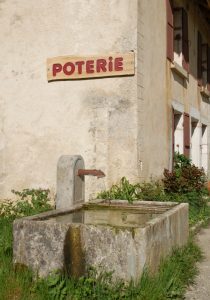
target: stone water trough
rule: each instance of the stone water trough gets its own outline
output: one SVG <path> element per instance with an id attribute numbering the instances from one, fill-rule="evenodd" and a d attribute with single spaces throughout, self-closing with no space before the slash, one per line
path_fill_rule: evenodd
<path id="1" fill-rule="evenodd" d="M 58 270 L 64 270 L 71 276 L 78 277 L 84 275 L 90 266 L 106 271 L 112 271 L 115 278 L 122 279 L 127 281 L 131 279 L 135 280 L 139 279 L 145 267 L 147 267 L 152 271 L 156 271 L 162 258 L 170 254 L 173 248 L 182 246 L 187 243 L 189 230 L 188 225 L 188 204 L 180 204 L 172 202 L 160 202 L 136 201 L 131 204 L 124 200 L 102 200 L 98 199 L 85 203 L 71 203 L 69 208 L 61 208 L 34 216 L 15 220 L 13 227 L 13 234 L 14 240 L 13 247 L 14 263 L 27 266 L 31 268 L 41 276 L 47 276 L 51 271 Z"/>

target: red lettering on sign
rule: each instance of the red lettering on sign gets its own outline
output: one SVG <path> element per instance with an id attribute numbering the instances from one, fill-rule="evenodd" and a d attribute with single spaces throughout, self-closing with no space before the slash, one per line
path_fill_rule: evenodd
<path id="1" fill-rule="evenodd" d="M 75 65 L 79 66 L 78 67 L 78 74 L 82 74 L 82 66 L 86 63 L 83 61 L 77 61 L 79 62 L 75 62 Z"/>
<path id="2" fill-rule="evenodd" d="M 111 57 L 109 57 L 108 69 L 109 71 L 113 71 L 113 58 Z"/>
<path id="3" fill-rule="evenodd" d="M 71 62 L 66 62 L 68 63 L 64 64 L 63 69 L 64 74 L 67 75 L 72 75 L 74 73 L 75 69 L 75 65 Z"/>
<path id="4" fill-rule="evenodd" d="M 101 56 L 104 58 L 97 58 L 95 59 L 91 57 L 85 58 L 77 58 L 77 60 L 73 57 L 69 57 L 69 59 L 67 62 L 67 57 L 60 61 L 64 63 L 57 63 L 61 60 L 53 60 L 57 62 L 53 64 L 47 70 L 53 72 L 48 76 L 51 76 L 52 80 L 58 80 L 62 78 L 66 79 L 70 76 L 72 77 L 68 79 L 86 78 L 97 77 L 105 77 L 109 76 L 118 76 L 125 73 L 127 67 L 126 63 L 124 66 L 124 58 L 119 56 L 118 57 L 109 55 L 111 56 Z M 100 72 L 102 74 L 96 74 Z M 115 73 L 119 72 L 119 74 Z"/>
<path id="5" fill-rule="evenodd" d="M 53 74 L 53 76 L 56 76 L 57 73 L 61 72 L 62 68 L 62 65 L 60 64 L 53 64 L 52 68 Z"/>
<path id="6" fill-rule="evenodd" d="M 102 72 L 100 71 L 105 72 L 107 71 L 106 66 L 107 63 L 105 59 L 98 59 L 96 62 L 96 71 L 98 72 Z"/>
<path id="7" fill-rule="evenodd" d="M 89 73 L 94 73 L 94 60 L 88 60 L 86 63 L 86 72 Z"/>
<path id="8" fill-rule="evenodd" d="M 122 71 L 123 69 L 123 57 L 118 57 L 117 59 L 116 57 L 114 63 L 115 67 L 115 71 Z"/>

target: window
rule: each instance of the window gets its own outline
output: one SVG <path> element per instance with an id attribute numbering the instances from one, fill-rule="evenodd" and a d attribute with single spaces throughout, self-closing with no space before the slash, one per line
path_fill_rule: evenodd
<path id="1" fill-rule="evenodd" d="M 207 88 L 210 92 L 210 48 L 207 43 L 204 43 L 200 32 L 198 32 L 197 53 L 197 74 L 198 84 L 199 86 L 203 86 Z"/>
<path id="2" fill-rule="evenodd" d="M 201 86 L 202 84 L 202 37 L 200 33 L 201 32 L 198 32 L 197 41 L 197 73 L 198 85 Z"/>
<path id="3" fill-rule="evenodd" d="M 186 11 L 182 8 L 178 8 L 174 9 L 174 61 L 178 63 L 181 66 L 187 71 L 189 71 L 189 58 L 188 29 L 188 17 Z"/>
<path id="4" fill-rule="evenodd" d="M 202 44 L 202 58 L 201 62 L 202 68 L 202 82 L 205 87 L 207 84 L 207 64 L 208 48 L 208 44 Z"/>
<path id="5" fill-rule="evenodd" d="M 198 40 L 197 61 L 197 74 L 198 82 L 199 86 L 206 86 L 207 82 L 207 68 L 208 60 L 207 62 L 208 56 L 208 45 L 203 43 L 202 37 L 199 31 L 198 34 Z"/>
<path id="6" fill-rule="evenodd" d="M 189 52 L 188 31 L 188 17 L 187 13 L 184 8 L 181 7 L 173 9 L 172 4 L 170 0 L 166 0 L 167 6 L 167 57 L 171 62 L 175 62 L 179 65 L 183 67 L 188 73 L 189 71 Z"/>
<path id="7" fill-rule="evenodd" d="M 178 64 L 182 66 L 182 17 L 181 10 L 175 10 L 174 13 L 174 59 Z"/>

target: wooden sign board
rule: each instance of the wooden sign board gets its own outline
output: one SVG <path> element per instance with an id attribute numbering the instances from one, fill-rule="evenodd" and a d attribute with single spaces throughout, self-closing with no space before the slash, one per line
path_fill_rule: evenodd
<path id="1" fill-rule="evenodd" d="M 64 56 L 52 58 L 47 58 L 47 77 L 48 81 L 63 80 L 74 80 L 92 78 L 108 77 L 117 76 L 127 76 L 135 74 L 135 65 L 134 52 L 123 53 L 117 53 L 113 54 L 82 57 L 76 56 Z"/>

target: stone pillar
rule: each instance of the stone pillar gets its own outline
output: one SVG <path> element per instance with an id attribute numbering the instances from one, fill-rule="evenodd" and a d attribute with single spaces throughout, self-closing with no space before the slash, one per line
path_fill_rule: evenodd
<path id="1" fill-rule="evenodd" d="M 57 166 L 57 184 L 56 205 L 56 209 L 66 208 L 68 209 L 72 207 L 73 205 L 81 203 L 85 201 L 84 196 L 85 198 L 85 181 L 84 176 L 77 176 L 78 169 L 85 169 L 83 157 L 79 155 L 64 155 L 59 158 Z"/>

